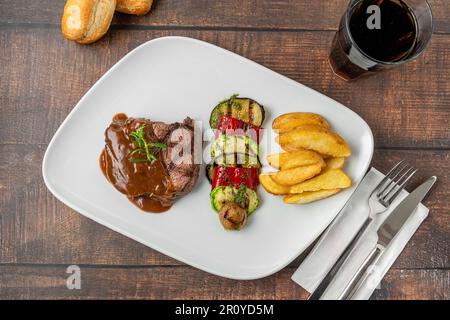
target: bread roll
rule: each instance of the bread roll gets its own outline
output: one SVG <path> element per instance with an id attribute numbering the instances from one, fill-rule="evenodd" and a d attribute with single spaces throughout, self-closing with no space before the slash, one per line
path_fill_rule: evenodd
<path id="1" fill-rule="evenodd" d="M 67 0 L 62 19 L 62 32 L 65 38 L 84 44 L 93 43 L 102 37 L 108 30 L 112 20 L 116 5 L 116 0 Z"/>
<path id="2" fill-rule="evenodd" d="M 153 0 L 117 0 L 116 11 L 123 13 L 130 14 L 139 15 L 143 15 L 147 14 L 150 10 L 153 2 Z"/>

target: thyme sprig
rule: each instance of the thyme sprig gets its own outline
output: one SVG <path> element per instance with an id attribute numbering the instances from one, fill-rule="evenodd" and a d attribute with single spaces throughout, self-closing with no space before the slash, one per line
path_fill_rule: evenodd
<path id="1" fill-rule="evenodd" d="M 236 103 L 236 101 L 235 101 L 239 96 L 241 94 L 237 93 L 234 93 L 232 96 L 220 102 L 219 103 L 219 104 L 228 103 L 230 105 L 232 105 Z"/>
<path id="2" fill-rule="evenodd" d="M 234 198 L 234 202 L 243 208 L 246 208 L 247 204 L 247 198 L 246 194 L 247 188 L 245 185 L 242 185 L 238 190 L 238 191 Z"/>
<path id="3" fill-rule="evenodd" d="M 148 162 L 152 163 L 157 160 L 156 155 L 162 150 L 164 150 L 168 147 L 162 143 L 148 143 L 144 137 L 144 133 L 145 125 L 143 125 L 136 130 L 130 133 L 130 137 L 132 141 L 136 148 L 129 154 L 129 158 L 130 162 L 135 163 L 143 163 Z M 133 156 L 139 153 L 144 158 L 134 158 Z"/>

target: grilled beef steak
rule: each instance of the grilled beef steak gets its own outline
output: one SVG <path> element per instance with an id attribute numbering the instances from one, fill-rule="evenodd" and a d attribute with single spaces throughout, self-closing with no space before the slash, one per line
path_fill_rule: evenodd
<path id="1" fill-rule="evenodd" d="M 191 191 L 197 181 L 199 172 L 199 164 L 195 164 L 194 157 L 194 127 L 192 119 L 187 118 L 181 123 L 166 124 L 162 122 L 154 122 L 149 120 L 129 118 L 122 113 L 114 117 L 112 122 L 105 132 L 105 146 L 100 159 L 101 168 L 109 182 L 119 191 L 124 194 L 136 205 L 145 211 L 154 212 L 167 211 L 177 198 Z M 156 143 L 163 144 L 167 147 L 162 150 L 156 148 L 148 150 L 155 156 L 155 161 L 147 161 L 144 154 L 137 152 L 133 153 L 138 147 L 136 140 L 131 134 L 143 126 L 142 135 L 147 144 Z"/>
<path id="2" fill-rule="evenodd" d="M 199 164 L 195 164 L 194 135 L 194 125 L 192 119 L 188 118 L 181 123 L 172 124 L 170 129 L 164 140 L 167 148 L 163 153 L 163 160 L 167 169 L 175 191 L 179 194 L 184 194 L 190 192 L 194 186 L 197 180 L 199 172 Z"/>

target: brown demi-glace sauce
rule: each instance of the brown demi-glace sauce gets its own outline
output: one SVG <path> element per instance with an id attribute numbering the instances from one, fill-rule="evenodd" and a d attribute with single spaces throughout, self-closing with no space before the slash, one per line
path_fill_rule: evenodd
<path id="1" fill-rule="evenodd" d="M 172 205 L 171 197 L 172 189 L 172 184 L 165 167 L 161 159 L 162 157 L 161 153 L 157 153 L 157 160 L 152 163 L 146 162 L 134 163 L 130 161 L 130 153 L 136 148 L 133 142 L 130 138 L 130 133 L 145 125 L 144 136 L 147 142 L 159 142 L 153 132 L 152 126 L 150 122 L 144 119 L 140 119 L 128 118 L 125 114 L 121 113 L 114 116 L 110 125 L 105 131 L 105 147 L 101 153 L 99 161 L 102 172 L 110 183 L 120 192 L 126 195 L 131 202 L 144 211 L 156 213 L 167 211 Z"/>

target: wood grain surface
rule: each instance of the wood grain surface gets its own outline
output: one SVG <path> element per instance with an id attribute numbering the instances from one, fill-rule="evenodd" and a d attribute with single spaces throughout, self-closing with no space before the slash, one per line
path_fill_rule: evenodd
<path id="1" fill-rule="evenodd" d="M 81 266 L 81 290 L 68 290 L 66 286 L 67 277 L 66 266 L 53 266 L 49 265 L 31 266 L 14 265 L 16 266 L 0 266 L 0 284 L 5 296 L 18 299 L 122 299 L 302 299 L 307 298 L 308 294 L 290 279 L 296 268 L 287 268 L 267 278 L 251 281 L 238 281 L 226 279 L 206 274 L 201 271 L 186 266 L 172 267 L 153 266 L 147 267 L 122 267 L 118 268 L 103 266 L 87 267 Z M 402 270 L 394 269 L 389 272 L 372 298 L 377 299 L 409 299 L 413 297 L 417 299 L 448 299 L 448 283 L 450 276 L 450 270 Z"/>
<path id="2" fill-rule="evenodd" d="M 220 1 L 210 0 L 154 0 L 154 8 L 149 15 L 138 17 L 122 14 L 116 14 L 113 23 L 115 27 L 121 28 L 125 25 L 142 27 L 199 28 L 271 30 L 336 30 L 340 19 L 347 5 L 348 0 L 317 1 L 295 0 L 224 0 Z M 42 0 L 36 1 L 17 0 L 0 2 L 0 22 L 27 24 L 59 24 L 65 1 L 61 0 Z M 428 0 L 433 10 L 437 33 L 450 33 L 450 8 L 447 0 Z"/>
<path id="3" fill-rule="evenodd" d="M 129 51 L 148 40 L 169 35 L 187 36 L 207 41 L 242 55 L 321 92 L 351 108 L 368 122 L 374 132 L 376 148 L 372 165 L 384 171 L 401 159 L 406 159 L 420 170 L 411 188 L 430 175 L 438 175 L 438 183 L 424 203 L 430 208 L 430 215 L 407 246 L 374 294 L 372 299 L 450 299 L 450 224 L 449 219 L 450 151 L 450 21 L 450 3 L 446 0 L 430 0 L 436 20 L 436 31 L 430 46 L 418 60 L 386 73 L 352 83 L 343 82 L 333 75 L 327 61 L 328 49 L 347 0 L 323 1 L 290 0 L 280 1 L 258 0 L 225 0 L 219 1 L 197 0 L 158 0 L 150 14 L 141 18 L 118 14 L 114 19 L 112 28 L 102 40 L 90 46 L 83 46 L 62 39 L 59 24 L 64 1 L 51 0 L 31 1 L 17 0 L 0 3 L 0 299 L 56 299 L 60 298 L 151 299 L 215 298 L 228 299 L 304 299 L 308 294 L 291 281 L 290 277 L 302 258 L 296 259 L 289 267 L 270 277 L 255 281 L 242 282 L 223 279 L 204 273 L 165 256 L 85 218 L 56 200 L 45 187 L 41 173 L 41 162 L 48 143 L 60 124 L 85 92 L 113 65 Z M 82 290 L 68 290 L 65 285 L 67 265 L 81 265 L 83 282 Z"/>

